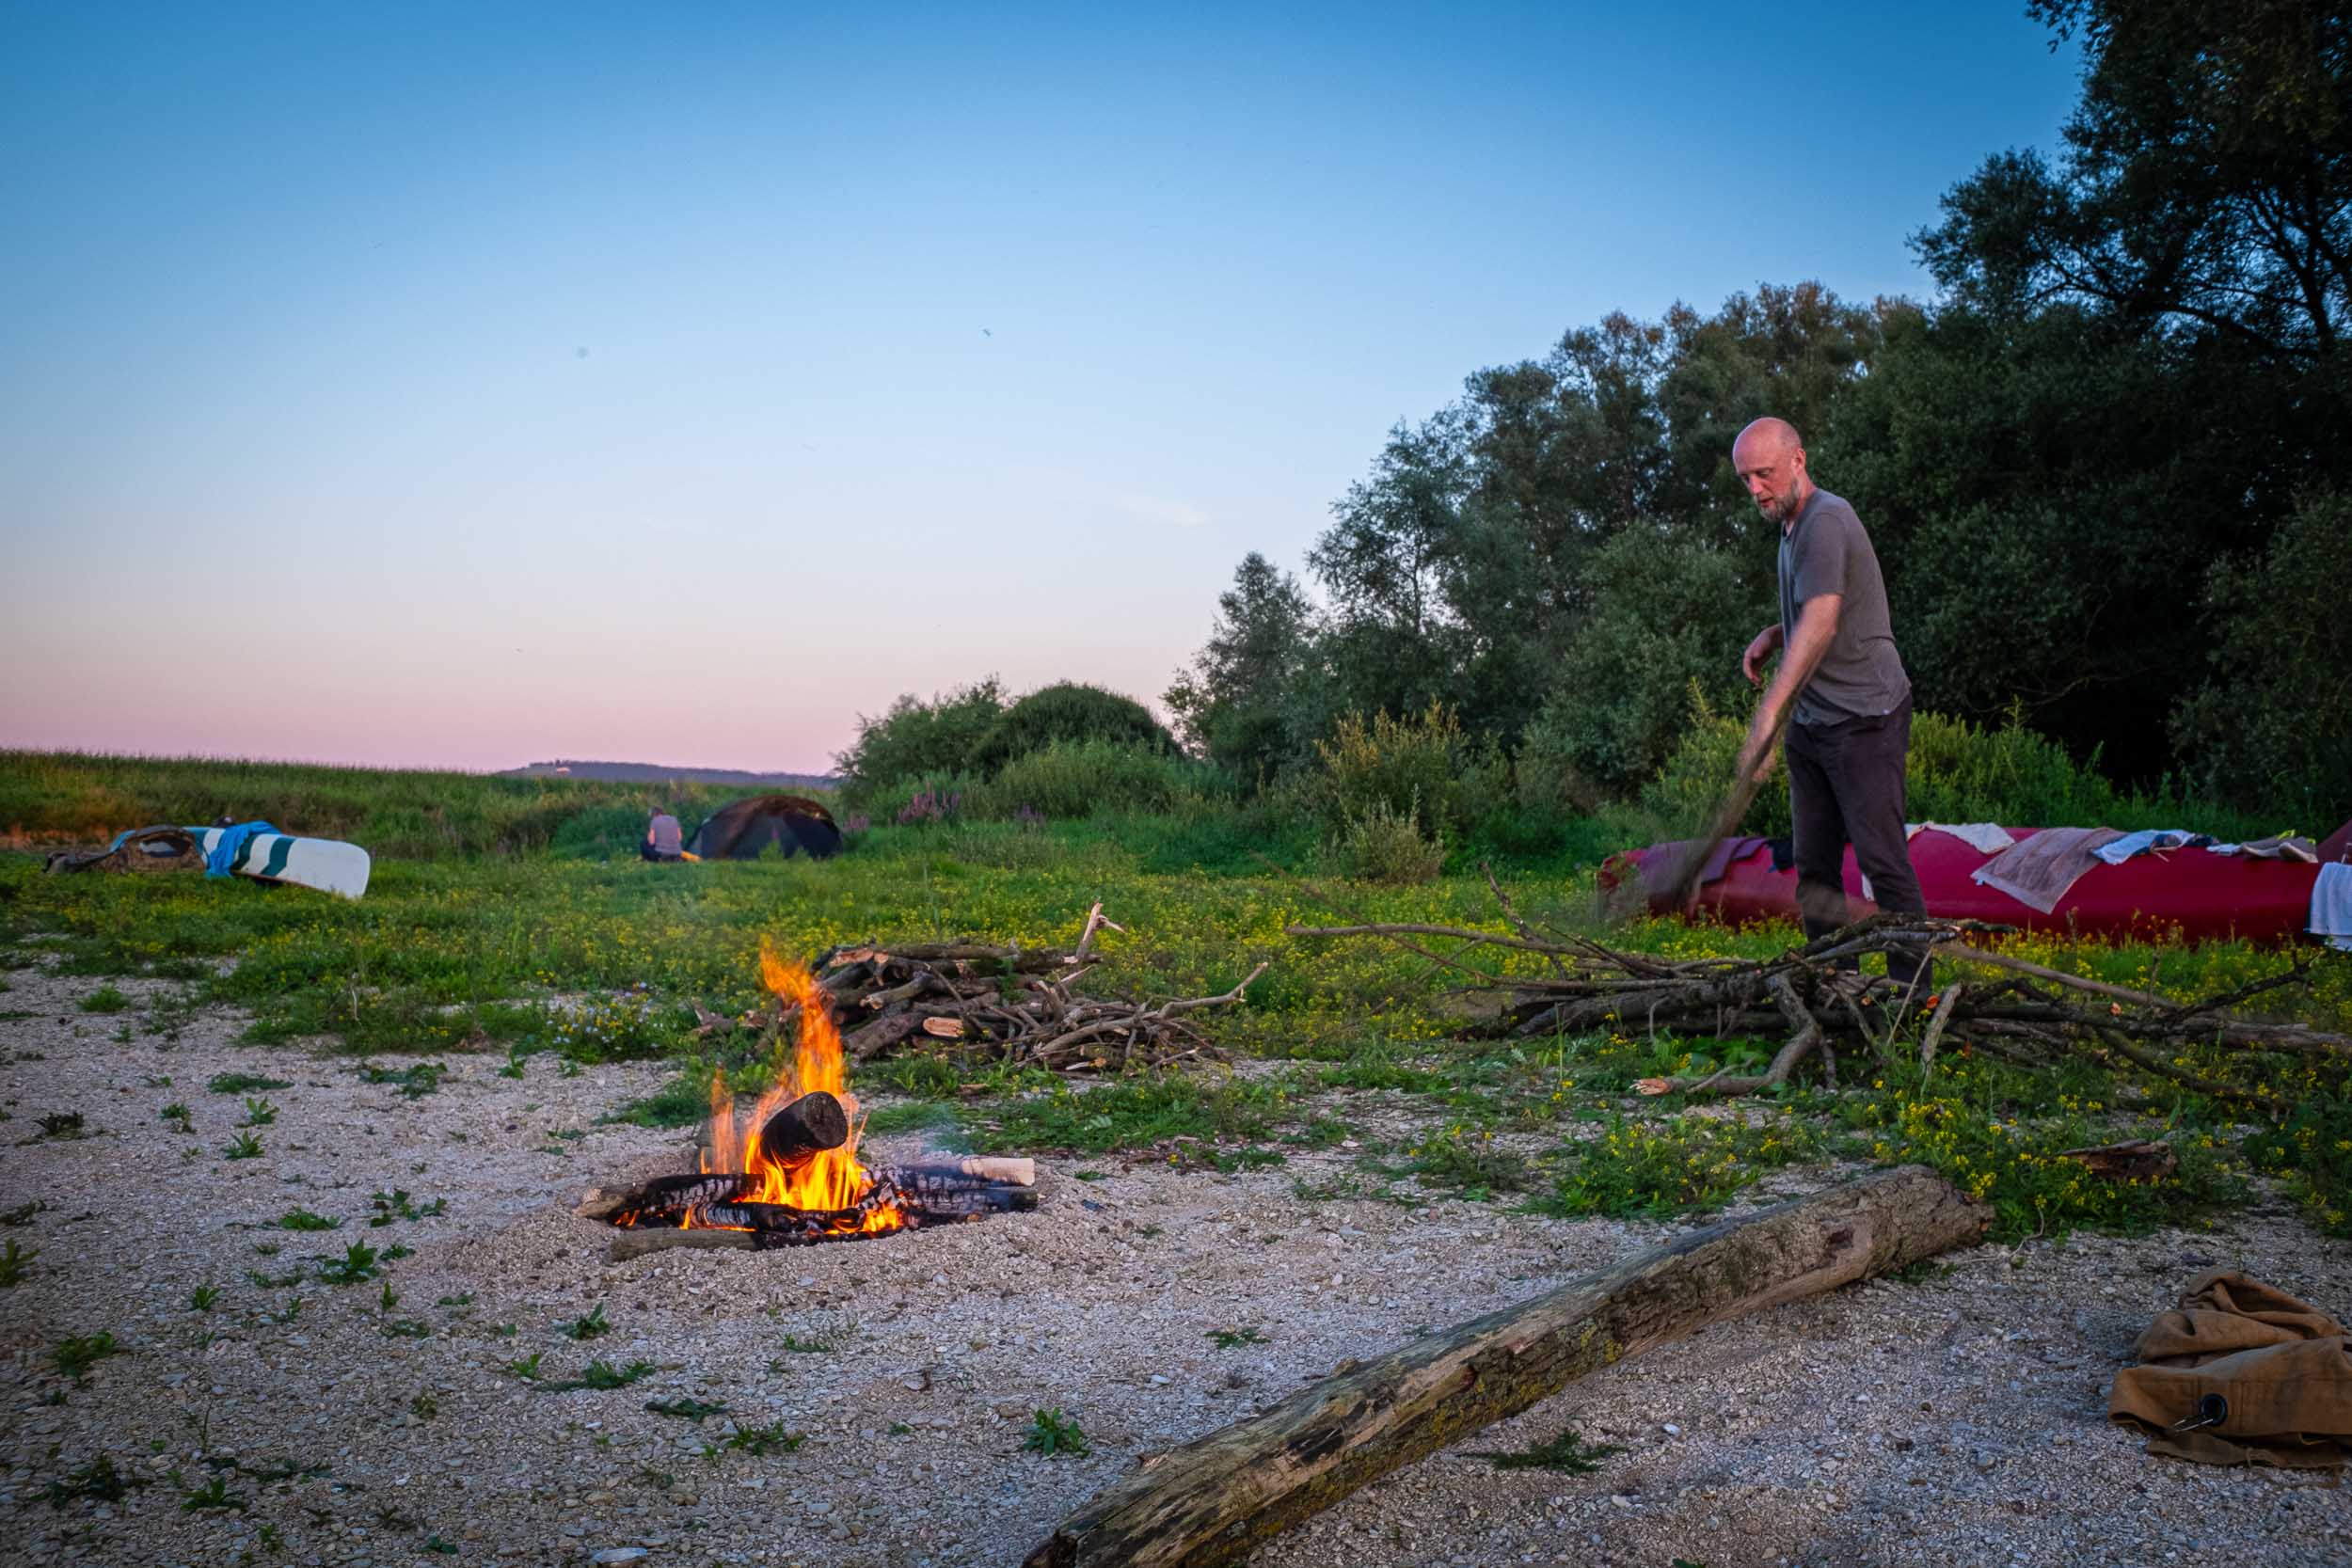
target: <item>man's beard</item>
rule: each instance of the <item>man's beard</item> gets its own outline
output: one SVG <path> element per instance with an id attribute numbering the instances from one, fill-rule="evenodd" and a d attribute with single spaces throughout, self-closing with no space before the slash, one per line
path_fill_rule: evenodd
<path id="1" fill-rule="evenodd" d="M 1799 490 L 1791 489 L 1775 499 L 1771 506 L 1769 514 L 1774 522 L 1785 526 L 1793 520 L 1801 511 L 1804 498 Z"/>

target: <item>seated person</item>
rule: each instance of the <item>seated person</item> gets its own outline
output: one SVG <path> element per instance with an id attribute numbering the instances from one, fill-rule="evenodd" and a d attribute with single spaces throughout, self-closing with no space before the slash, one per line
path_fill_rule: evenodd
<path id="1" fill-rule="evenodd" d="M 647 830 L 641 847 L 641 858 L 648 862 L 664 863 L 679 862 L 683 857 L 683 834 L 679 820 L 673 815 L 658 807 L 652 813 Z"/>

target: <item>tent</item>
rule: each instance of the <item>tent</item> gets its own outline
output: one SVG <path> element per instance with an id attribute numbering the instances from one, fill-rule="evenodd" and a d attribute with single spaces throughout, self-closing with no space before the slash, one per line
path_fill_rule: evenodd
<path id="1" fill-rule="evenodd" d="M 814 859 L 827 858 L 842 849 L 842 837 L 835 820 L 822 804 L 803 797 L 778 794 L 751 797 L 732 802 L 712 815 L 698 827 L 684 847 L 699 860 L 755 859 L 772 843 L 784 856 L 803 852 Z"/>

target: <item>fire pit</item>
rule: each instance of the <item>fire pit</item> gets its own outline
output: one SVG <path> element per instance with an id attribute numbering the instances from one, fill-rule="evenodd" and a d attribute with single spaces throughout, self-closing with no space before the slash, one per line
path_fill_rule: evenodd
<path id="1" fill-rule="evenodd" d="M 808 970 L 762 948 L 762 977 L 787 1015 L 798 1009 L 798 1045 L 746 1117 L 740 1117 L 723 1074 L 713 1077 L 708 1143 L 694 1172 L 658 1178 L 629 1191 L 594 1194 L 579 1212 L 631 1233 L 613 1243 L 614 1260 L 674 1247 L 765 1249 L 880 1236 L 941 1223 L 965 1223 L 1038 1207 L 1031 1160 L 972 1157 L 867 1169 L 856 1156 L 864 1118 L 847 1085 L 841 1038 L 828 1010 L 826 994 Z"/>

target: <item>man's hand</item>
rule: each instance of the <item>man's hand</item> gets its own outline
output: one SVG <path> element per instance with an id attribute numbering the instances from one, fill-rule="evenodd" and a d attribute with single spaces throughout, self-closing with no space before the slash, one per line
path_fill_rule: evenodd
<path id="1" fill-rule="evenodd" d="M 1743 673 L 1752 685 L 1759 689 L 1764 685 L 1762 668 L 1765 661 L 1784 644 L 1781 626 L 1776 623 L 1761 630 L 1746 648 L 1742 661 Z"/>
<path id="2" fill-rule="evenodd" d="M 1760 785 L 1770 781 L 1775 759 L 1769 738 L 1752 735 L 1742 744 L 1735 768 L 1735 778 Z"/>

